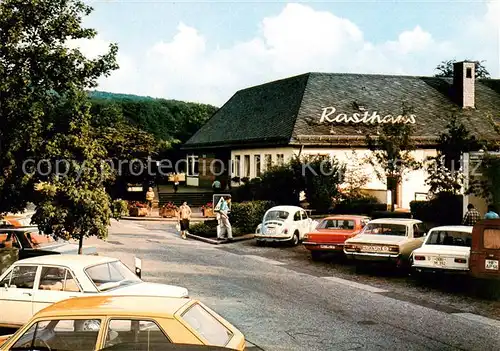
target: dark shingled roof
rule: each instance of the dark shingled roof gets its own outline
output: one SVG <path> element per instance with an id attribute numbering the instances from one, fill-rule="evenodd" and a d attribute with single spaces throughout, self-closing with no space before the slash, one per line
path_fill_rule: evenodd
<path id="1" fill-rule="evenodd" d="M 490 139 L 500 138 L 493 130 L 489 117 L 500 122 L 500 80 L 476 80 L 475 109 L 462 109 L 456 103 L 456 94 L 452 84 L 452 78 L 350 74 L 308 73 L 238 91 L 184 146 L 184 148 L 233 147 L 246 147 L 272 145 L 301 145 L 320 146 L 365 145 L 365 135 L 377 133 L 377 125 L 363 124 L 319 122 L 324 107 L 336 107 L 335 115 L 345 113 L 349 116 L 359 112 L 360 105 L 371 114 L 375 111 L 382 117 L 386 115 L 414 114 L 416 122 L 414 135 L 419 145 L 433 145 L 436 139 L 445 129 L 451 116 L 456 115 L 472 133 L 479 137 Z"/>

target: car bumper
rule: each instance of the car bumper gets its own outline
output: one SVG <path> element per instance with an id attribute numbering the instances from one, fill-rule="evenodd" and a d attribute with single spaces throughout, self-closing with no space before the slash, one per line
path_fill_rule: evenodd
<path id="1" fill-rule="evenodd" d="M 343 252 L 344 244 L 342 243 L 320 243 L 314 242 L 306 241 L 302 243 L 308 250 L 315 251 L 326 251 Z"/>
<path id="2" fill-rule="evenodd" d="M 265 234 L 255 234 L 254 238 L 255 237 L 258 241 L 288 241 L 292 239 L 292 235 L 284 234 L 269 235 Z"/>
<path id="3" fill-rule="evenodd" d="M 399 254 L 390 254 L 370 253 L 348 252 L 344 251 L 347 257 L 354 260 L 382 262 L 396 262 L 401 260 L 401 255 Z"/>
<path id="4" fill-rule="evenodd" d="M 441 268 L 437 267 L 433 267 L 417 266 L 413 265 L 412 267 L 414 271 L 418 273 L 422 273 L 441 274 L 449 274 L 464 275 L 469 273 L 469 269 L 453 268 L 447 268 L 445 267 Z"/>

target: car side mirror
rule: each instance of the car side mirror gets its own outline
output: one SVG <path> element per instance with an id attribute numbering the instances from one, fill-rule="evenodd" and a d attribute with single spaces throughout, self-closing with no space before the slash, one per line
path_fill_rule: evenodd
<path id="1" fill-rule="evenodd" d="M 136 257 L 134 258 L 135 262 L 135 272 L 138 277 L 141 278 L 142 272 L 142 260 Z"/>

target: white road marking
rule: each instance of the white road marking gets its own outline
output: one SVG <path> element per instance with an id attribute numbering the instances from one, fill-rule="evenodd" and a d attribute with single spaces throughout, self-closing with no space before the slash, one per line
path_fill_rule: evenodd
<path id="1" fill-rule="evenodd" d="M 285 263 L 277 261 L 263 257 L 254 255 L 241 255 L 244 257 L 252 258 L 259 261 L 275 265 L 285 265 Z"/>
<path id="2" fill-rule="evenodd" d="M 500 320 L 492 319 L 478 315 L 470 313 L 453 313 L 453 315 L 473 321 L 492 326 L 499 328 L 500 328 Z"/>
<path id="3" fill-rule="evenodd" d="M 341 284 L 360 289 L 375 293 L 383 293 L 388 292 L 390 291 L 378 288 L 372 286 L 359 283 L 335 277 L 321 277 L 324 279 Z"/>

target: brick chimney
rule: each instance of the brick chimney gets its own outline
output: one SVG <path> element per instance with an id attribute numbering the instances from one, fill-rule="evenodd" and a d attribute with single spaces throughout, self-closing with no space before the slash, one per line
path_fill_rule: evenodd
<path id="1" fill-rule="evenodd" d="M 455 62 L 454 64 L 453 83 L 457 100 L 460 107 L 465 108 L 475 108 L 475 63 L 470 61 Z"/>

